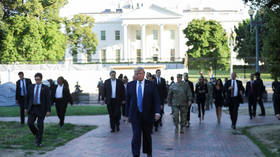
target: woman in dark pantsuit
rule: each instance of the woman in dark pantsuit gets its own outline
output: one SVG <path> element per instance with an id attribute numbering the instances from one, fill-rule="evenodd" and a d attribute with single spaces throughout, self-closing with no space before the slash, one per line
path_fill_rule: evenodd
<path id="1" fill-rule="evenodd" d="M 216 112 L 218 124 L 220 124 L 221 117 L 222 111 L 222 107 L 224 104 L 224 89 L 223 84 L 221 79 L 218 79 L 216 82 L 215 87 L 214 85 L 213 96 L 216 109 Z"/>
<path id="2" fill-rule="evenodd" d="M 195 90 L 196 97 L 196 101 L 198 106 L 198 116 L 201 123 L 201 119 L 204 120 L 205 111 L 205 107 L 206 93 L 208 93 L 207 84 L 204 83 L 204 77 L 202 76 L 200 76 L 199 81 L 196 85 Z M 202 119 L 201 116 L 201 110 L 202 112 Z"/>

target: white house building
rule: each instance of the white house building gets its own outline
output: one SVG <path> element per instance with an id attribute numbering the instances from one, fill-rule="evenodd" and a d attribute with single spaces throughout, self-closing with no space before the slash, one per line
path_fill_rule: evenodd
<path id="1" fill-rule="evenodd" d="M 204 4 L 202 0 L 197 6 L 193 7 L 189 5 L 181 5 L 172 6 L 161 4 L 157 4 L 143 0 L 134 0 L 133 2 L 128 0 L 122 0 L 114 6 L 101 12 L 89 13 L 83 13 L 92 16 L 95 20 L 95 25 L 92 29 L 98 38 L 98 45 L 95 53 L 91 56 L 86 56 L 83 54 L 78 54 L 77 58 L 78 62 L 114 62 L 131 62 L 135 63 L 142 62 L 147 62 L 160 61 L 167 62 L 182 61 L 185 56 L 187 48 L 186 44 L 187 39 L 184 37 L 183 30 L 192 19 L 199 19 L 204 18 L 207 20 L 212 19 L 220 22 L 227 32 L 231 32 L 236 25 L 244 19 L 249 18 L 244 8 L 228 9 L 218 9 L 212 8 Z"/>

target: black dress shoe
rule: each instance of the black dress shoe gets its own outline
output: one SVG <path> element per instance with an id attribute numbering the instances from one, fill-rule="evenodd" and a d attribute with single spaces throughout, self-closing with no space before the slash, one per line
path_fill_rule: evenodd
<path id="1" fill-rule="evenodd" d="M 148 154 L 147 157 L 152 157 L 152 154 Z"/>
<path id="2" fill-rule="evenodd" d="M 116 131 L 114 130 L 113 128 L 111 131 L 112 133 Z"/>
<path id="3" fill-rule="evenodd" d="M 134 155 L 134 157 L 139 157 L 139 155 Z"/>
<path id="4" fill-rule="evenodd" d="M 159 131 L 158 130 L 157 126 L 156 128 L 155 126 L 155 132 Z"/>

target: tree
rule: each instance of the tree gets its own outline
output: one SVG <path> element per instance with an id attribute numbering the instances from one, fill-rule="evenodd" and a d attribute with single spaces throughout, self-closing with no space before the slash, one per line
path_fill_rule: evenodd
<path id="1" fill-rule="evenodd" d="M 96 36 L 93 32 L 92 29 L 94 25 L 94 19 L 91 17 L 86 15 L 78 14 L 79 15 L 74 15 L 74 17 L 73 18 L 69 20 L 65 19 L 66 34 L 67 36 L 68 44 L 70 47 L 72 56 L 78 55 L 76 54 L 80 52 L 88 54 L 89 55 L 95 52 L 98 41 Z"/>
<path id="2" fill-rule="evenodd" d="M 63 59 L 65 53 L 66 41 L 66 36 L 60 31 L 62 19 L 58 17 L 59 9 L 68 2 L 64 0 L 28 0 L 24 1 L 20 0 L 13 0 L 9 1 L 4 1 L 2 9 L 3 15 L 0 21 L 0 25 L 6 26 L 4 28 L 0 27 L 0 61 L 3 63 L 14 63 L 12 62 L 27 63 L 28 61 L 32 61 L 32 63 L 40 63 L 44 61 L 51 61 L 55 62 Z"/>
<path id="3" fill-rule="evenodd" d="M 187 51 L 187 55 L 189 55 L 189 61 L 194 59 L 196 67 L 197 68 L 206 70 L 210 70 L 214 67 L 215 68 L 223 69 L 228 68 L 229 62 L 229 49 L 227 45 L 227 40 L 226 33 L 220 23 L 216 21 L 212 20 L 207 21 L 204 19 L 193 19 L 183 31 L 187 40 L 186 44 L 189 48 Z M 187 65 L 192 65 L 190 63 Z"/>
<path id="4" fill-rule="evenodd" d="M 280 25 L 280 1 L 278 0 L 244 0 L 245 3 L 251 2 L 251 7 L 255 9 L 256 10 L 260 10 L 263 14 L 262 18 L 263 20 L 263 24 L 262 39 L 263 45 L 261 49 L 261 53 L 263 60 L 264 64 L 268 69 L 272 76 L 273 77 L 280 77 L 280 69 L 279 71 L 280 60 L 279 55 L 280 57 L 280 29 L 279 31 Z"/>
<path id="5" fill-rule="evenodd" d="M 237 58 L 242 59 L 246 62 L 245 63 L 251 64 L 255 64 L 256 62 L 256 57 L 255 59 L 256 53 L 256 47 L 255 45 L 256 41 L 255 34 L 255 30 L 254 28 L 250 28 L 250 21 L 248 18 L 247 20 L 243 20 L 242 22 L 238 24 L 238 27 L 234 27 L 234 30 L 236 34 L 236 45 L 234 48 L 234 52 L 235 50 L 238 54 L 237 53 Z M 262 43 L 262 33 L 259 33 L 259 45 L 260 55 L 260 61 L 263 61 L 262 57 L 261 48 L 263 44 Z M 259 32 L 261 30 L 263 29 L 259 29 Z"/>

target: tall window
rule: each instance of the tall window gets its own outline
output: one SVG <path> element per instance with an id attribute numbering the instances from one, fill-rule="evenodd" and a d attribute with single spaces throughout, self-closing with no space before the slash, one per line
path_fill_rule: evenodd
<path id="1" fill-rule="evenodd" d="M 73 63 L 77 63 L 78 60 L 77 55 L 78 54 L 74 54 L 73 57 Z"/>
<path id="2" fill-rule="evenodd" d="M 141 40 L 141 30 L 136 30 L 136 40 Z"/>
<path id="3" fill-rule="evenodd" d="M 158 30 L 153 30 L 153 38 L 154 40 L 158 40 Z"/>
<path id="4" fill-rule="evenodd" d="M 141 62 L 141 49 L 137 49 L 137 50 L 136 54 L 137 52 L 136 57 L 138 63 Z"/>
<path id="5" fill-rule="evenodd" d="M 116 31 L 115 32 L 115 40 L 120 40 L 120 31 L 118 30 Z"/>
<path id="6" fill-rule="evenodd" d="M 116 62 L 118 62 L 119 64 L 120 60 L 120 49 L 116 49 Z"/>
<path id="7" fill-rule="evenodd" d="M 87 61 L 88 63 L 92 62 L 92 54 L 87 54 Z"/>
<path id="8" fill-rule="evenodd" d="M 175 49 L 174 48 L 170 50 L 170 61 L 173 62 L 175 61 Z"/>
<path id="9" fill-rule="evenodd" d="M 170 30 L 170 38 L 171 40 L 175 40 L 175 30 Z"/>
<path id="10" fill-rule="evenodd" d="M 101 52 L 101 62 L 106 62 L 106 49 L 102 49 Z"/>
<path id="11" fill-rule="evenodd" d="M 107 31 L 103 30 L 101 32 L 101 40 L 106 40 L 106 32 Z"/>

